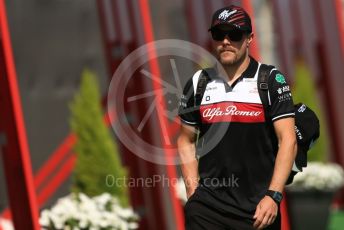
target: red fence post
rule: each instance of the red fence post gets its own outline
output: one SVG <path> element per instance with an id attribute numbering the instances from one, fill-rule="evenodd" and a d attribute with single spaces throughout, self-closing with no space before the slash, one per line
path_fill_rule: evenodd
<path id="1" fill-rule="evenodd" d="M 1 42 L 0 53 L 0 131 L 2 143 L 0 143 L 3 161 L 9 201 L 11 208 L 14 225 L 16 230 L 39 230 L 38 216 L 38 210 L 36 202 L 36 197 L 31 167 L 30 156 L 22 112 L 18 86 L 17 85 L 16 73 L 13 58 L 5 8 L 4 0 L 0 0 L 0 38 Z"/>

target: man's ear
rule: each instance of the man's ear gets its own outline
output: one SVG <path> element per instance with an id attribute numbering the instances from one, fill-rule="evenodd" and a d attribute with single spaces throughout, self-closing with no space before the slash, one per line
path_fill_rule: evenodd
<path id="1" fill-rule="evenodd" d="M 252 31 L 247 37 L 248 41 L 247 39 L 247 48 L 249 46 L 253 39 L 254 35 L 254 34 Z"/>

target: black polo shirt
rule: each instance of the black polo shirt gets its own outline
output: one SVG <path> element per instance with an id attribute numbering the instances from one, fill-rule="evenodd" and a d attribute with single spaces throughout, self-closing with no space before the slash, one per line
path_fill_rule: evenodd
<path id="1" fill-rule="evenodd" d="M 196 72 L 192 78 L 186 83 L 181 100 L 179 111 L 179 115 L 183 123 L 198 127 L 200 131 L 200 137 L 197 143 L 197 157 L 199 161 L 198 169 L 200 178 L 199 185 L 196 191 L 205 202 L 220 210 L 229 212 L 252 220 L 258 202 L 263 198 L 269 186 L 272 177 L 277 149 L 277 141 L 272 124 L 276 120 L 294 116 L 293 102 L 289 86 L 284 77 L 276 68 L 270 72 L 268 83 L 269 87 L 269 114 L 264 114 L 264 109 L 257 88 L 258 70 L 261 64 L 251 58 L 249 66 L 231 86 L 222 77 L 212 76 L 207 86 L 200 107 L 194 107 L 194 96 L 201 71 Z"/>

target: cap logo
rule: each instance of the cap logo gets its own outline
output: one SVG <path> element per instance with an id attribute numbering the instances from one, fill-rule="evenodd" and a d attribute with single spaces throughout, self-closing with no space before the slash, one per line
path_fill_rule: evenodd
<path id="1" fill-rule="evenodd" d="M 298 112 L 302 113 L 303 112 L 306 110 L 306 105 L 302 104 L 302 105 L 298 110 Z"/>
<path id="2" fill-rule="evenodd" d="M 237 12 L 237 10 L 229 11 L 230 10 L 225 10 L 223 11 L 219 14 L 218 19 L 220 19 L 225 20 L 233 14 Z"/>
<path id="3" fill-rule="evenodd" d="M 301 133 L 301 132 L 296 125 L 294 127 L 296 135 L 299 140 L 302 140 L 303 138 L 302 134 Z"/>

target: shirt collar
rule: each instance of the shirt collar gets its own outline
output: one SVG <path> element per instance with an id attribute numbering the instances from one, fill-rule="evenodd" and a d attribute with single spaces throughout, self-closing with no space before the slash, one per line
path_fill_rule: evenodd
<path id="1" fill-rule="evenodd" d="M 246 78 L 254 78 L 255 74 L 257 71 L 258 67 L 258 63 L 253 57 L 249 56 L 250 60 L 248 67 L 246 69 L 239 78 L 239 79 Z M 216 74 L 211 74 L 211 72 L 209 72 L 209 77 L 212 79 L 217 79 L 215 78 L 221 79 L 223 79 L 222 78 L 218 76 L 217 65 L 216 65 L 210 69 L 216 70 L 215 71 Z"/>
<path id="2" fill-rule="evenodd" d="M 241 77 L 239 78 L 254 78 L 255 74 L 257 71 L 258 67 L 258 63 L 254 58 L 250 56 L 250 62 L 248 66 L 244 72 L 243 72 Z"/>

